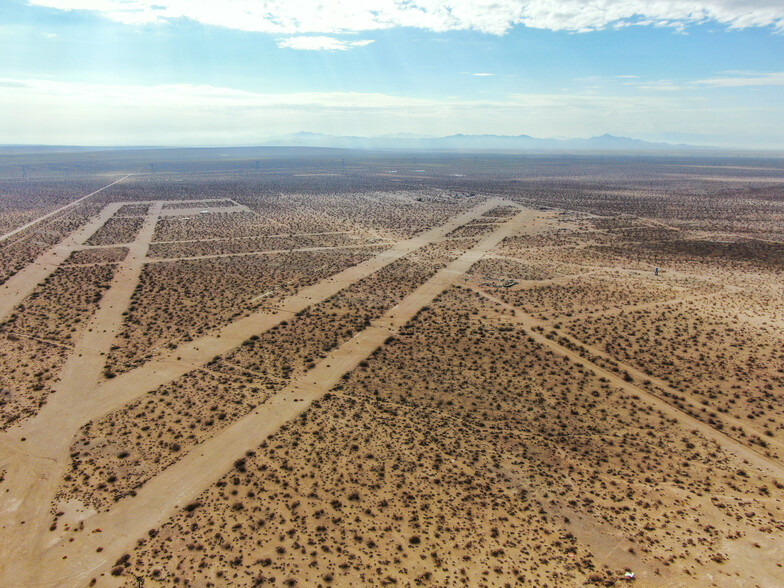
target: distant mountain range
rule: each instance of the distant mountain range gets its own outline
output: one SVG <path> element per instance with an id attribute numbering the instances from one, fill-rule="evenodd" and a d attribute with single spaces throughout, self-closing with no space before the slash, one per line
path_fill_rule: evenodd
<path id="1" fill-rule="evenodd" d="M 526 135 L 468 135 L 460 134 L 442 137 L 420 137 L 404 134 L 374 137 L 342 136 L 305 132 L 300 132 L 266 140 L 261 144 L 269 146 L 291 146 L 354 149 L 415 150 L 432 151 L 436 150 L 455 151 L 581 151 L 647 152 L 709 150 L 712 148 L 700 147 L 683 144 L 657 143 L 606 134 L 586 139 L 549 139 L 537 138 Z"/>

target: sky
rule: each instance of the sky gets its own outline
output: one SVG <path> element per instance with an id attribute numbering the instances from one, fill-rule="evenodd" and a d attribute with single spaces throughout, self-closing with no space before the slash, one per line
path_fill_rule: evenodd
<path id="1" fill-rule="evenodd" d="M 1 0 L 0 13 L 0 144 L 141 145 L 252 145 L 300 131 L 359 136 L 493 134 L 570 138 L 610 134 L 655 141 L 754 149 L 784 149 L 784 0 Z"/>

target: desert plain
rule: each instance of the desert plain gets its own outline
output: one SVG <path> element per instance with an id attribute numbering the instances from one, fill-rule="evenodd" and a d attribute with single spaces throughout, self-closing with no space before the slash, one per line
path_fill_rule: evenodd
<path id="1" fill-rule="evenodd" d="M 236 149 L 0 155 L 0 585 L 5 586 L 650 586 L 784 586 L 784 162 L 779 159 L 707 156 L 376 154 Z"/>

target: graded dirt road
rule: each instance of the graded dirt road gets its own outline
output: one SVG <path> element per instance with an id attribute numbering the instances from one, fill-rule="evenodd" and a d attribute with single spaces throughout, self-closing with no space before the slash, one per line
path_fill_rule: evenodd
<path id="1" fill-rule="evenodd" d="M 282 300 L 276 310 L 258 312 L 232 322 L 214 333 L 184 344 L 165 356 L 102 383 L 89 394 L 89 398 L 70 407 L 68 418 L 75 432 L 82 424 L 116 410 L 146 392 L 175 379 L 193 369 L 204 365 L 214 358 L 238 346 L 250 337 L 268 330 L 302 310 L 312 305 L 325 300 L 361 279 L 370 275 L 410 253 L 441 238 L 450 232 L 498 205 L 499 201 L 491 200 L 467 212 L 455 217 L 445 224 L 393 245 L 372 258 L 342 271 L 300 291 Z M 36 423 L 30 421 L 21 425 L 20 430 L 31 435 L 33 430 L 40 430 Z"/>
<path id="2" fill-rule="evenodd" d="M 343 375 L 353 369 L 437 296 L 453 284 L 479 259 L 506 237 L 517 232 L 523 226 L 533 226 L 537 212 L 525 211 L 505 222 L 494 232 L 440 271 L 367 328 L 335 350 L 308 372 L 246 416 L 195 448 L 140 489 L 135 497 L 126 498 L 107 512 L 85 519 L 84 530 L 75 535 L 69 535 L 43 553 L 33 583 L 45 586 L 78 585 L 103 572 L 151 528 L 158 526 L 229 470 L 233 462 L 249 449 L 253 449 L 268 436 L 306 410 L 310 404 L 336 385 Z"/>
<path id="3" fill-rule="evenodd" d="M 106 355 L 122 323 L 124 313 L 127 309 L 145 262 L 145 257 L 161 208 L 161 203 L 152 206 L 139 233 L 134 241 L 127 245 L 129 253 L 119 266 L 109 288 L 104 294 L 97 310 L 91 319 L 60 374 L 60 379 L 44 410 L 53 415 L 64 415 L 70 412 L 73 406 L 85 400 L 84 395 L 95 388 L 100 382 Z M 43 415 L 43 420 L 47 421 L 47 416 Z"/>
<path id="4" fill-rule="evenodd" d="M 86 401 L 85 394 L 99 383 L 106 355 L 122 322 L 123 313 L 127 308 L 142 269 L 149 242 L 152 237 L 162 204 L 152 206 L 135 241 L 129 244 L 129 253 L 120 264 L 109 289 L 105 292 L 97 309 L 62 369 L 57 383 L 40 415 L 42 423 L 48 423 L 52 431 L 64 431 L 53 423 L 63 424 L 68 422 L 66 416 L 73 405 Z M 3 528 L 4 539 L 12 543 L 10 556 L 14 558 L 23 557 L 20 551 L 32 549 L 29 538 L 32 529 L 39 533 L 46 529 L 46 521 L 42 516 L 41 503 L 50 500 L 51 493 L 55 491 L 60 476 L 54 475 L 53 465 L 64 458 L 51 452 L 47 457 L 33 457 L 27 462 L 28 469 L 9 477 L 9 494 L 22 501 L 17 503 L 16 516 L 25 522 L 25 528 L 11 527 Z M 2 504 L 3 511 L 9 507 L 5 500 Z M 58 445 L 51 445 L 50 451 L 58 449 Z M 9 541 L 17 535 L 19 541 Z"/>
<path id="5" fill-rule="evenodd" d="M 89 198 L 109 188 L 133 175 L 134 174 L 129 174 L 95 191 L 65 205 L 57 209 L 23 225 L 3 235 L 0 235 L 0 242 L 1 242 L 49 218 L 58 214 L 67 209 L 72 207 Z"/>
<path id="6" fill-rule="evenodd" d="M 86 224 L 69 235 L 62 241 L 42 254 L 31 263 L 8 279 L 0 288 L 0 318 L 4 317 L 19 303 L 26 297 L 48 276 L 76 249 L 87 241 L 121 207 L 123 203 L 109 204 L 102 210 L 100 214 Z"/>
<path id="7" fill-rule="evenodd" d="M 68 463 L 68 451 L 73 437 L 83 424 L 113 411 L 141 395 L 184 374 L 239 345 L 251 336 L 265 331 L 289 318 L 295 313 L 323 300 L 402 257 L 444 236 L 502 203 L 500 199 L 490 199 L 467 212 L 454 217 L 442 225 L 395 244 L 375 257 L 336 274 L 283 300 L 277 311 L 257 313 L 233 322 L 214 334 L 186 344 L 167 356 L 95 386 L 89 386 L 89 378 L 78 394 L 63 395 L 69 402 L 55 400 L 44 406 L 38 415 L 13 427 L 0 436 L 0 471 L 5 470 L 5 485 L 7 490 L 0 498 L 0 529 L 3 535 L 0 547 L 0 585 L 18 585 L 21 578 L 31 578 L 40 568 L 37 556 L 45 541 L 52 539 L 48 530 L 51 504 L 57 485 Z M 38 585 L 35 580 L 22 585 Z M 111 313 L 122 311 L 118 306 Z"/>
<path id="8" fill-rule="evenodd" d="M 510 310 L 514 311 L 516 320 L 528 330 L 531 337 L 539 343 L 569 358 L 575 362 L 608 379 L 617 386 L 632 394 L 636 395 L 671 418 L 677 419 L 685 430 L 698 430 L 703 436 L 716 442 L 726 451 L 734 455 L 741 461 L 746 461 L 761 470 L 780 478 L 784 477 L 784 466 L 758 452 L 754 449 L 730 437 L 706 423 L 690 415 L 643 388 L 626 381 L 617 374 L 595 364 L 576 352 L 533 330 L 536 327 L 547 324 L 525 314 L 517 308 L 478 288 L 473 288 L 480 294 Z M 641 380 L 646 379 L 665 390 L 677 393 L 664 382 L 652 376 L 646 375 L 632 367 L 618 362 L 620 367 Z M 604 353 L 570 337 L 561 335 L 595 355 L 609 357 Z M 722 420 L 742 425 L 739 421 L 723 414 Z"/>

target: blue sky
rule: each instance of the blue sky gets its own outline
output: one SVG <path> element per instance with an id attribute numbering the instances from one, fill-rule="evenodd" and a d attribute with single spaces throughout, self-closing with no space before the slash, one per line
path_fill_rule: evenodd
<path id="1" fill-rule="evenodd" d="M 603 0 L 502 0 L 487 4 L 457 0 L 419 0 L 413 4 L 386 0 L 281 2 L 276 0 L 189 0 L 5 0 L 0 6 L 0 106 L 6 114 L 0 122 L 0 143 L 213 145 L 260 143 L 266 138 L 302 131 L 371 136 L 402 132 L 431 136 L 457 133 L 528 134 L 540 137 L 584 137 L 608 133 L 652 140 L 753 148 L 784 148 L 784 3 L 771 0 L 664 0 L 651 9 L 646 2 Z"/>

